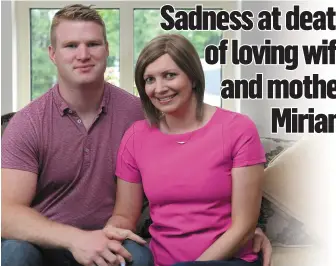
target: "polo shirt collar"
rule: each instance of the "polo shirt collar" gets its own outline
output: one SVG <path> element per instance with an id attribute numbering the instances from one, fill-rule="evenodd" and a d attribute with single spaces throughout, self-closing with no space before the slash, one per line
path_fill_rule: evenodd
<path id="1" fill-rule="evenodd" d="M 57 84 L 52 87 L 52 89 L 53 99 L 61 116 L 63 116 L 67 114 L 70 110 L 70 108 L 68 104 L 65 101 L 60 94 L 59 89 L 59 84 Z M 108 108 L 108 104 L 110 99 L 109 87 L 108 87 L 106 82 L 104 82 L 104 88 L 103 97 L 100 106 L 99 110 L 99 114 L 103 113 L 107 113 Z"/>

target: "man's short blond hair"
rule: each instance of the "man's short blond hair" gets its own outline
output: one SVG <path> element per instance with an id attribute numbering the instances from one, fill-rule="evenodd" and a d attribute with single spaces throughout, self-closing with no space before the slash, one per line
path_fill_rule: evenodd
<path id="1" fill-rule="evenodd" d="M 56 43 L 55 29 L 59 24 L 62 20 L 75 21 L 91 21 L 96 23 L 100 25 L 103 29 L 104 41 L 107 42 L 106 31 L 105 23 L 104 22 L 102 18 L 99 14 L 96 9 L 92 8 L 92 6 L 87 6 L 80 4 L 72 4 L 74 5 L 69 5 L 64 7 L 57 12 L 54 16 L 51 24 L 50 35 L 50 40 L 53 47 L 55 47 Z"/>

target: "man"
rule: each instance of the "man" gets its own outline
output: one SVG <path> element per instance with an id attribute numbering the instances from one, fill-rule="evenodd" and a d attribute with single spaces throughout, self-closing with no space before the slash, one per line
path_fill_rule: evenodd
<path id="1" fill-rule="evenodd" d="M 13 117 L 4 134 L 2 141 L 2 238 L 2 265 L 79 265 L 117 265 L 133 260 L 132 265 L 152 265 L 152 257 L 143 240 L 131 231 L 114 227 L 110 224 L 115 198 L 115 184 L 114 177 L 117 151 L 124 132 L 134 121 L 144 119 L 139 99 L 104 81 L 104 73 L 109 52 L 104 22 L 94 9 L 81 5 L 72 5 L 64 8 L 56 13 L 51 25 L 49 55 L 58 72 L 58 83 L 47 92 L 24 108 Z M 264 253 L 265 263 L 269 263 L 271 249 L 268 239 L 258 230 L 255 239 L 256 249 L 262 249 Z"/>

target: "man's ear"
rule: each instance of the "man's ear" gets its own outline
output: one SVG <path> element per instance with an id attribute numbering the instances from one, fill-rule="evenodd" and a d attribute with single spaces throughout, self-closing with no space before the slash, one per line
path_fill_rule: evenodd
<path id="1" fill-rule="evenodd" d="M 56 64 L 55 61 L 55 50 L 53 46 L 51 45 L 49 45 L 48 50 L 50 60 L 55 64 Z"/>

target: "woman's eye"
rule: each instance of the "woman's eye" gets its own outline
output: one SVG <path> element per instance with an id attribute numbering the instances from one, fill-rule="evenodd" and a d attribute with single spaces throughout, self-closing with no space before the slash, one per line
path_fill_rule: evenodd
<path id="1" fill-rule="evenodd" d="M 149 84 L 153 82 L 155 80 L 151 77 L 147 77 L 146 79 L 145 77 L 145 83 Z"/>
<path id="2" fill-rule="evenodd" d="M 176 76 L 176 74 L 174 73 L 167 73 L 166 76 L 166 78 L 170 79 Z"/>

